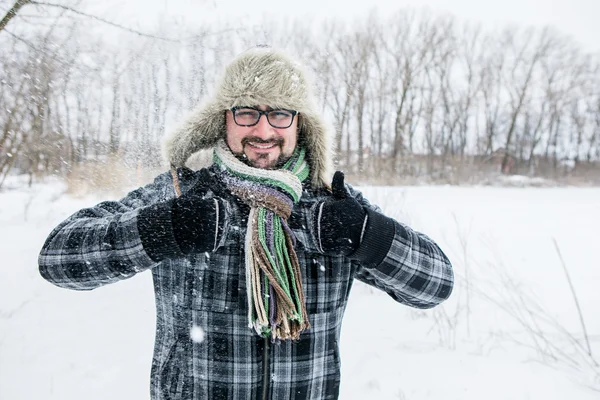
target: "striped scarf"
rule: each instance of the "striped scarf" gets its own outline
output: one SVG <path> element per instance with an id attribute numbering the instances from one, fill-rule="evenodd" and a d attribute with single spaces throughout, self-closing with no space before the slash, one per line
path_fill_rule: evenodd
<path id="1" fill-rule="evenodd" d="M 230 191 L 251 207 L 245 241 L 245 261 L 247 289 L 249 327 L 254 329 L 260 335 L 266 337 L 270 336 L 273 340 L 298 339 L 300 332 L 310 327 L 306 310 L 300 269 L 298 259 L 294 249 L 295 238 L 286 222 L 291 213 L 293 205 L 299 201 L 302 193 L 302 183 L 309 175 L 309 167 L 305 157 L 305 150 L 297 147 L 294 153 L 280 170 L 269 170 L 250 167 L 237 159 L 230 150 L 223 140 L 215 146 L 214 161 L 225 171 L 224 180 Z"/>

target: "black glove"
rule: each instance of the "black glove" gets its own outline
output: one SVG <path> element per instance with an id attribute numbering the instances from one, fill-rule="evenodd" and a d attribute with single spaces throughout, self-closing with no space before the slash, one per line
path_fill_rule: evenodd
<path id="1" fill-rule="evenodd" d="M 332 182 L 332 198 L 316 205 L 316 209 L 313 210 L 313 231 L 321 250 L 326 254 L 337 255 L 349 255 L 356 251 L 360 243 L 365 223 L 365 219 L 367 214 L 362 205 L 347 192 L 344 183 L 344 174 L 338 170 L 334 175 Z"/>
<path id="2" fill-rule="evenodd" d="M 182 252 L 188 254 L 203 252 L 212 251 L 216 248 L 222 234 L 225 215 L 224 203 L 221 199 L 213 198 L 205 199 L 192 188 L 189 192 L 174 200 L 172 204 L 172 227 L 175 238 Z"/>
<path id="3" fill-rule="evenodd" d="M 207 185 L 205 181 L 193 187 L 178 198 L 143 208 L 139 211 L 137 224 L 139 236 L 145 250 L 154 261 L 159 261 L 169 258 L 175 258 L 185 255 L 215 250 L 223 234 L 225 215 L 225 205 L 223 200 L 218 198 L 204 198 Z"/>

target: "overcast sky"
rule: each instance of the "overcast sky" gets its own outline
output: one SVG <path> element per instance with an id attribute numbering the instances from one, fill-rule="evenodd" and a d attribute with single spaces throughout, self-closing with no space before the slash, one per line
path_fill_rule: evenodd
<path id="1" fill-rule="evenodd" d="M 404 6 L 419 7 L 426 7 L 435 12 L 454 14 L 461 19 L 480 22 L 486 26 L 493 27 L 515 24 L 522 26 L 537 26 L 552 25 L 574 38 L 588 51 L 600 51 L 600 0 L 414 0 L 381 0 L 357 2 L 350 0 L 308 0 L 277 2 L 273 0 L 254 0 L 250 1 L 234 0 L 105 0 L 97 3 L 105 16 L 142 27 L 152 25 L 162 18 L 169 22 L 173 21 L 200 22 L 205 19 L 226 18 L 232 22 L 241 17 L 257 21 L 265 12 L 278 13 L 288 16 L 307 14 L 318 16 L 352 18 L 363 15 L 375 6 L 383 12 L 397 9 Z"/>

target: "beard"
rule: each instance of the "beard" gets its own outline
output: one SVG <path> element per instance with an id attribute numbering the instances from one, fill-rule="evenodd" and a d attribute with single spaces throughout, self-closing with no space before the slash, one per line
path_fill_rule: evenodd
<path id="1" fill-rule="evenodd" d="M 272 161 L 265 167 L 260 166 L 260 161 L 269 158 L 269 154 L 259 154 L 257 158 L 253 159 L 249 159 L 247 155 L 243 151 L 238 153 L 232 151 L 233 155 L 239 160 L 249 166 L 254 168 L 258 168 L 272 170 L 280 169 L 292 156 L 284 154 L 283 149 L 283 138 L 278 138 L 270 140 L 266 140 L 256 137 L 244 137 L 241 142 L 243 149 L 250 142 L 265 144 L 273 143 L 280 148 L 280 154 L 278 158 Z"/>
<path id="2" fill-rule="evenodd" d="M 291 155 L 280 154 L 278 158 L 265 167 L 260 167 L 260 160 L 268 158 L 268 154 L 260 155 L 254 160 L 249 159 L 245 153 L 238 153 L 232 152 L 235 157 L 242 162 L 247 165 L 254 168 L 258 168 L 270 170 L 274 170 L 281 169 L 285 164 L 291 157 Z"/>

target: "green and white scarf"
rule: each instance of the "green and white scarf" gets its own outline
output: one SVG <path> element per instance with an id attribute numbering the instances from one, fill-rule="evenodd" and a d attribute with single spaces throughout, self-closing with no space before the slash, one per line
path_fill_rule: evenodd
<path id="1" fill-rule="evenodd" d="M 302 194 L 302 182 L 309 177 L 309 167 L 305 157 L 305 150 L 297 147 L 291 158 L 278 170 L 270 170 L 251 167 L 238 160 L 223 140 L 217 144 L 214 154 L 214 161 L 225 170 L 225 181 L 230 191 L 251 207 L 245 241 L 245 261 L 247 290 L 249 327 L 254 328 L 259 335 L 267 337 L 271 336 L 273 340 L 297 339 L 303 330 L 310 328 L 306 308 L 300 268 L 297 256 L 294 249 L 295 239 L 287 223 L 294 204 L 298 202 Z"/>

